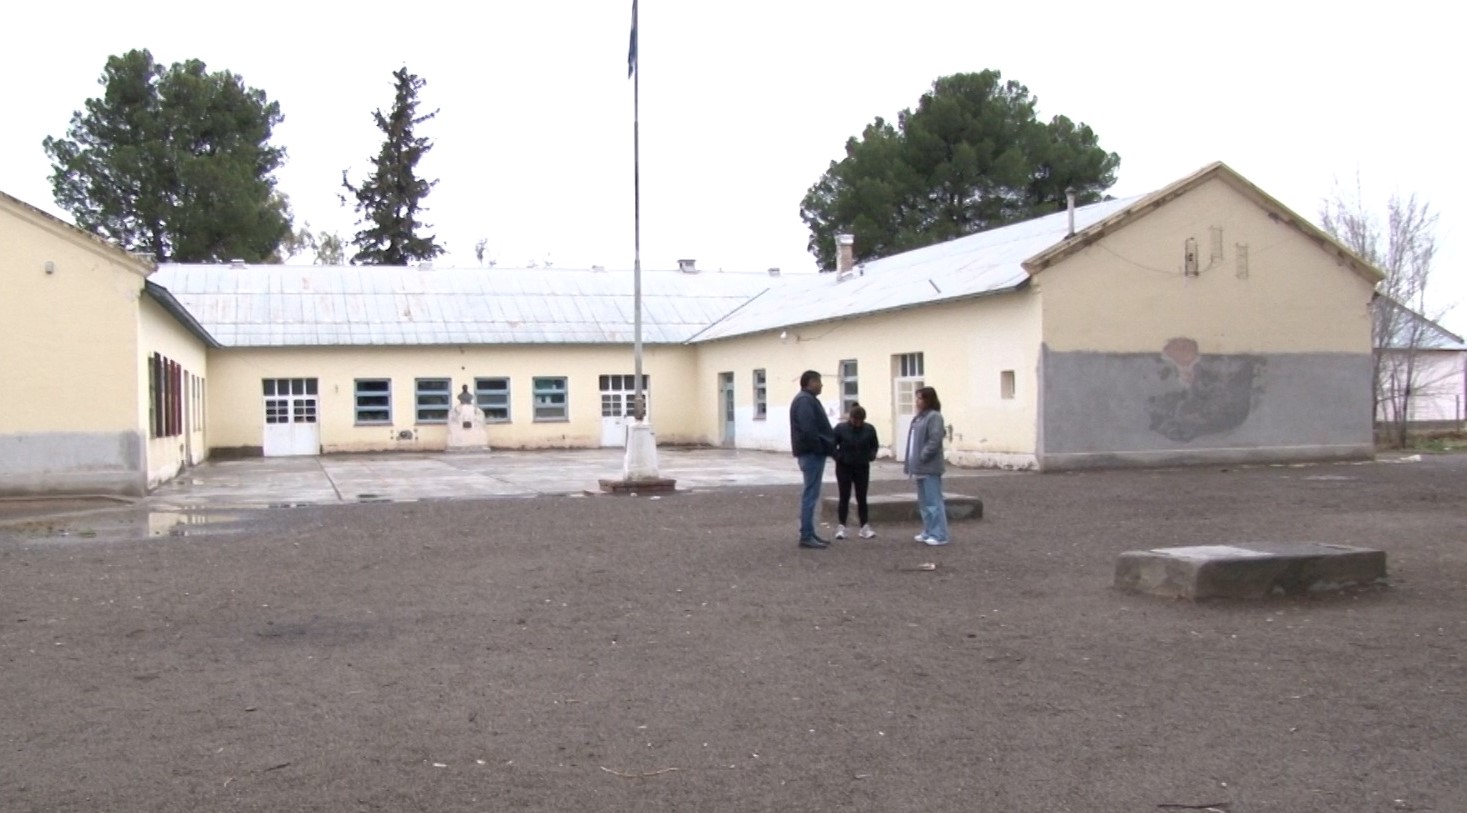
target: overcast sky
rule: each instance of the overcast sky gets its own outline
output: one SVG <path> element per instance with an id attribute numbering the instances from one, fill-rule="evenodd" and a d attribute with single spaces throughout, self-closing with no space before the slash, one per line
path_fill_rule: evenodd
<path id="1" fill-rule="evenodd" d="M 1467 329 L 1462 219 L 1467 212 L 1456 84 L 1467 73 L 1458 36 L 1442 4 L 1419 2 L 1105 2 L 987 3 L 947 0 L 864 3 L 847 0 L 640 0 L 642 267 L 669 268 L 685 257 L 710 270 L 815 270 L 798 206 L 805 192 L 869 121 L 912 107 L 938 76 L 991 68 L 1029 87 L 1044 119 L 1061 114 L 1093 126 L 1103 147 L 1122 156 L 1115 196 L 1148 193 L 1220 159 L 1312 222 L 1338 182 L 1352 189 L 1358 174 L 1370 202 L 1382 208 L 1390 193 L 1416 194 L 1440 213 L 1434 306 L 1456 308 L 1443 321 L 1459 334 Z M 10 11 L 0 62 L 9 114 L 0 130 L 0 190 L 54 213 L 42 139 L 65 134 L 71 114 L 102 91 L 98 82 L 107 58 L 138 47 L 166 65 L 192 58 L 237 74 L 281 105 L 285 120 L 273 138 L 290 156 L 277 178 L 299 222 L 351 236 L 357 219 L 337 201 L 343 169 L 359 182 L 383 141 L 370 113 L 391 108 L 393 71 L 403 66 L 427 81 L 420 110 L 441 112 L 417 131 L 435 143 L 419 170 L 439 183 L 427 199 L 429 223 L 449 254 L 437 264 L 475 266 L 474 245 L 482 237 L 498 264 L 631 268 L 633 257 L 632 84 L 625 75 L 631 0 L 357 3 L 319 11 L 314 4 L 262 0 L 242 6 L 172 2 L 83 2 L 61 5 L 23 4 Z"/>

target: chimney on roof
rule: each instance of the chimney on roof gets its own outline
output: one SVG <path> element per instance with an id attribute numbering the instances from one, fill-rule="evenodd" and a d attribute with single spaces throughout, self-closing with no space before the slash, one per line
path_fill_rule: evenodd
<path id="1" fill-rule="evenodd" d="M 835 239 L 837 248 L 837 265 L 836 270 L 839 275 L 852 271 L 855 265 L 854 254 L 854 234 L 837 234 Z"/>
<path id="2" fill-rule="evenodd" d="M 780 268 L 776 267 L 772 267 L 768 269 L 769 276 L 774 277 L 780 276 Z"/>
<path id="3" fill-rule="evenodd" d="M 690 273 L 688 274 L 698 273 L 696 268 L 694 259 L 680 259 L 678 262 L 679 271 L 683 273 Z"/>
<path id="4" fill-rule="evenodd" d="M 246 267 L 245 261 L 241 258 L 232 258 L 230 261 L 230 267 L 234 269 L 242 269 Z"/>
<path id="5" fill-rule="evenodd" d="M 1072 237 L 1075 233 L 1076 189 L 1072 186 L 1068 186 L 1065 190 L 1067 203 L 1068 219 L 1068 228 L 1067 237 Z"/>

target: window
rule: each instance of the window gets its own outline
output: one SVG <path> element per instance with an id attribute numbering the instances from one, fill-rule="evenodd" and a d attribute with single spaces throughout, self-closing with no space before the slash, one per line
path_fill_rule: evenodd
<path id="1" fill-rule="evenodd" d="M 635 375 L 599 375 L 599 382 L 601 401 L 601 414 L 603 418 L 635 417 Z M 650 413 L 650 376 L 645 374 L 642 377 L 642 393 L 644 401 L 644 416 Z"/>
<path id="2" fill-rule="evenodd" d="M 421 424 L 436 423 L 446 423 L 452 400 L 451 381 L 445 378 L 432 378 L 430 379 L 417 379 L 415 396 L 416 414 L 416 421 Z"/>
<path id="3" fill-rule="evenodd" d="M 561 421 L 568 420 L 568 380 L 564 377 L 534 377 L 533 382 L 533 421 Z"/>
<path id="4" fill-rule="evenodd" d="M 510 378 L 476 378 L 474 383 L 476 402 L 485 415 L 486 422 L 497 423 L 507 423 L 511 421 L 510 404 Z"/>
<path id="5" fill-rule="evenodd" d="M 177 363 L 155 352 L 149 360 L 149 400 L 150 434 L 153 438 L 177 436 L 183 434 L 184 382 L 190 374 Z"/>
<path id="6" fill-rule="evenodd" d="M 897 365 L 896 378 L 921 378 L 924 374 L 923 353 L 909 353 L 896 356 Z"/>
<path id="7" fill-rule="evenodd" d="M 318 381 L 314 378 L 283 378 L 279 379 L 262 379 L 262 387 L 264 396 L 265 422 L 269 424 L 317 423 L 317 407 Z"/>
<path id="8" fill-rule="evenodd" d="M 754 420 L 765 420 L 767 416 L 767 382 L 766 369 L 757 369 L 753 371 L 754 390 L 753 394 L 754 406 Z"/>
<path id="9" fill-rule="evenodd" d="M 390 391 L 391 387 L 390 379 L 356 379 L 355 384 L 355 423 L 359 425 L 380 424 L 391 424 L 392 420 Z"/>
<path id="10" fill-rule="evenodd" d="M 839 363 L 840 406 L 842 415 L 848 415 L 851 408 L 859 402 L 857 381 L 858 367 L 856 360 L 844 360 Z"/>
<path id="11" fill-rule="evenodd" d="M 1000 393 L 1002 399 L 1013 399 L 1015 396 L 1015 374 L 1013 370 L 1003 370 L 1000 375 Z"/>

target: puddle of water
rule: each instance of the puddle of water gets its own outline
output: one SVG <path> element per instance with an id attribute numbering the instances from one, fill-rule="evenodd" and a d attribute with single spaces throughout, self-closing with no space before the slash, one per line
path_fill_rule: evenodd
<path id="1" fill-rule="evenodd" d="M 152 511 L 147 514 L 146 525 L 150 536 L 194 536 L 209 532 L 219 532 L 219 527 L 210 527 L 238 522 L 242 517 L 237 514 L 199 513 L 184 511 Z"/>

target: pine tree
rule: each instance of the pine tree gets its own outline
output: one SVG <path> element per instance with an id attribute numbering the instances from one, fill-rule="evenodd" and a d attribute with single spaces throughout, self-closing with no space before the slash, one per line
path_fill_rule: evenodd
<path id="1" fill-rule="evenodd" d="M 435 241 L 435 236 L 420 236 L 418 231 L 433 228 L 419 220 L 423 200 L 438 181 L 418 178 L 415 167 L 432 147 L 430 139 L 414 135 L 414 127 L 432 119 L 439 112 L 417 115 L 418 93 L 427 83 L 403 67 L 393 73 L 396 86 L 395 102 L 390 114 L 384 115 L 380 109 L 374 112 L 375 125 L 387 135 L 378 156 L 370 160 L 374 169 L 360 187 L 352 185 L 343 170 L 343 185 L 355 198 L 355 209 L 362 217 L 358 224 L 366 226 L 351 240 L 357 251 L 350 261 L 354 264 L 379 265 L 403 265 L 415 261 L 429 260 L 445 252 Z"/>
<path id="2" fill-rule="evenodd" d="M 279 261 L 282 247 L 293 237 L 289 201 L 277 190 L 273 172 L 285 161 L 285 149 L 270 145 L 273 127 L 283 120 L 278 104 L 231 72 L 208 72 L 204 63 L 194 59 L 164 68 L 144 49 L 108 58 L 101 81 L 105 94 L 85 102 L 85 112 L 74 112 L 66 138 L 47 137 L 42 145 L 53 161 L 52 188 L 57 205 L 71 213 L 79 227 L 134 251 L 151 253 L 159 262 Z"/>
<path id="3" fill-rule="evenodd" d="M 835 234 L 854 233 L 858 260 L 879 257 L 948 240 L 1056 211 L 1065 206 L 1065 189 L 1075 188 L 1080 203 L 1097 201 L 1114 182 L 1120 157 L 1101 148 L 1092 129 L 1059 115 L 1046 124 L 1036 118 L 1037 101 L 1025 87 L 991 70 L 939 78 L 913 109 L 901 111 L 895 124 L 878 118 L 845 144 L 845 158 L 831 163 L 826 173 L 810 188 L 801 205 L 801 215 L 810 230 L 809 248 L 826 270 L 834 267 Z"/>

